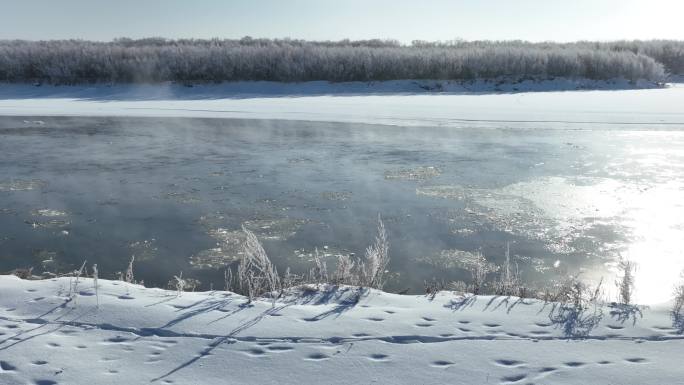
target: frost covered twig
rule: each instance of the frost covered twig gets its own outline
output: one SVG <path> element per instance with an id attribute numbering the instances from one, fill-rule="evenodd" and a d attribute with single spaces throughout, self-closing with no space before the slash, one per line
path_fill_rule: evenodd
<path id="1" fill-rule="evenodd" d="M 99 300 L 98 281 L 98 269 L 97 264 L 93 264 L 93 274 L 94 288 L 96 299 L 96 305 L 99 309 Z"/>
<path id="2" fill-rule="evenodd" d="M 361 265 L 361 281 L 362 285 L 371 288 L 382 289 L 385 282 L 384 275 L 390 260 L 389 253 L 389 245 L 385 228 L 380 215 L 378 215 L 378 233 L 373 244 L 366 249 L 365 260 Z"/>
<path id="3" fill-rule="evenodd" d="M 174 281 L 177 293 L 177 296 L 180 297 L 183 293 L 186 282 L 185 281 L 182 277 L 182 270 L 179 275 L 180 276 L 174 276 Z"/>
<path id="4" fill-rule="evenodd" d="M 621 258 L 618 264 L 618 268 L 621 274 L 617 279 L 615 283 L 617 288 L 618 288 L 619 302 L 627 305 L 631 303 L 635 287 L 634 272 L 636 267 L 635 263 L 629 260 Z"/>
<path id="5" fill-rule="evenodd" d="M 280 280 L 275 267 L 271 262 L 261 244 L 255 234 L 243 227 L 246 238 L 243 244 L 243 255 L 238 266 L 238 284 L 242 292 L 247 295 L 250 302 L 256 298 L 270 291 L 273 296 L 273 305 L 275 305 L 276 293 L 280 286 Z"/>

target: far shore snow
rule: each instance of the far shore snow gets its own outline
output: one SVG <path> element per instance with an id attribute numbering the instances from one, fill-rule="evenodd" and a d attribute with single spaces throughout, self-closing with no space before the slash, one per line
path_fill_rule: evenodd
<path id="1" fill-rule="evenodd" d="M 626 125 L 641 126 L 645 129 L 680 129 L 684 127 L 684 86 L 675 83 L 660 87 L 652 83 L 631 84 L 626 81 L 603 82 L 565 79 L 551 81 L 512 83 L 479 82 L 469 83 L 438 81 L 405 81 L 337 83 L 319 82 L 296 83 L 242 82 L 186 87 L 178 84 L 69 86 L 0 84 L 0 115 L 11 116 L 126 116 L 276 119 L 419 126 L 480 127 L 501 126 L 501 121 L 511 128 L 613 128 Z"/>

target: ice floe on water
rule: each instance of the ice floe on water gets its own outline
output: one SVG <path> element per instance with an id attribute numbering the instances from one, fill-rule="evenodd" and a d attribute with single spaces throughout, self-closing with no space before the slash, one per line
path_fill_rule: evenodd
<path id="1" fill-rule="evenodd" d="M 621 189 L 629 188 L 615 181 L 595 178 L 570 179 L 559 177 L 549 177 L 490 189 L 474 188 L 458 185 L 419 186 L 415 193 L 420 196 L 440 198 L 460 201 L 464 205 L 463 209 L 453 209 L 440 213 L 434 213 L 435 217 L 453 226 L 451 232 L 460 235 L 468 235 L 479 228 L 483 228 L 506 232 L 516 236 L 543 241 L 546 249 L 555 253 L 572 253 L 580 250 L 588 252 L 597 245 L 591 243 L 596 238 L 590 234 L 598 227 L 605 231 L 618 227 L 618 221 L 614 219 L 622 215 L 626 204 Z M 461 223 L 468 223 L 470 227 L 464 228 Z"/>
<path id="2" fill-rule="evenodd" d="M 241 230 L 231 230 L 223 228 L 216 228 L 208 231 L 208 235 L 216 240 L 216 247 L 208 249 L 202 250 L 191 256 L 190 263 L 193 268 L 200 269 L 216 269 L 224 267 L 240 259 L 242 255 L 242 246 L 246 238 L 245 233 Z"/>
<path id="3" fill-rule="evenodd" d="M 343 256 L 349 256 L 354 257 L 356 254 L 345 249 L 339 248 L 332 246 L 324 245 L 319 247 L 307 248 L 295 249 L 294 254 L 296 258 L 304 260 L 310 262 L 314 260 L 314 256 L 316 255 L 320 258 L 325 259 L 332 259 L 337 260 L 338 257 Z"/>
<path id="4" fill-rule="evenodd" d="M 352 196 L 352 192 L 350 191 L 326 191 L 321 193 L 321 197 L 324 199 L 332 201 L 344 201 L 349 200 Z"/>
<path id="5" fill-rule="evenodd" d="M 210 213 L 201 216 L 194 222 L 208 229 L 220 227 L 226 225 L 230 217 L 227 213 L 217 211 Z"/>
<path id="6" fill-rule="evenodd" d="M 197 203 L 202 201 L 198 196 L 196 191 L 192 191 L 190 192 L 168 192 L 164 194 L 161 198 L 170 200 L 179 203 Z"/>
<path id="7" fill-rule="evenodd" d="M 456 185 L 433 185 L 429 186 L 421 186 L 416 189 L 416 194 L 420 196 L 424 196 L 458 200 L 465 200 L 466 196 L 466 188 L 462 186 Z"/>
<path id="8" fill-rule="evenodd" d="M 23 191 L 38 189 L 42 189 L 48 186 L 48 182 L 38 179 L 25 180 L 21 179 L 13 179 L 11 180 L 0 180 L 0 192 Z"/>
<path id="9" fill-rule="evenodd" d="M 53 209 L 44 208 L 40 209 L 33 209 L 30 213 L 34 219 L 27 220 L 23 221 L 34 228 L 48 228 L 46 229 L 63 228 L 68 226 L 72 223 L 68 217 L 68 213 L 64 211 Z"/>
<path id="10" fill-rule="evenodd" d="M 146 261 L 154 259 L 158 256 L 158 248 L 156 245 L 156 239 L 152 238 L 150 239 L 132 242 L 128 246 L 132 255 L 134 255 L 136 261 Z"/>
<path id="11" fill-rule="evenodd" d="M 302 225 L 308 223 L 308 220 L 285 217 L 284 218 L 262 219 L 257 219 L 245 221 L 242 225 L 247 229 L 255 233 L 260 239 L 277 240 L 286 240 L 294 236 Z"/>
<path id="12" fill-rule="evenodd" d="M 251 219 L 240 222 L 238 214 L 232 215 L 221 212 L 214 212 L 200 217 L 196 222 L 207 229 L 207 234 L 216 241 L 215 247 L 199 251 L 190 257 L 190 264 L 197 269 L 214 269 L 224 267 L 242 258 L 242 246 L 246 238 L 245 232 L 241 229 L 230 229 L 229 226 L 240 226 L 255 233 L 260 240 L 283 241 L 293 237 L 301 226 L 308 222 L 307 220 L 286 217 L 280 218 L 265 218 Z"/>
<path id="13" fill-rule="evenodd" d="M 42 209 L 35 209 L 31 211 L 32 216 L 49 217 L 66 217 L 67 213 L 64 211 L 53 209 L 49 209 L 46 208 Z"/>
<path id="14" fill-rule="evenodd" d="M 39 260 L 42 268 L 48 271 L 55 271 L 58 263 L 58 252 L 44 249 L 38 249 L 33 251 L 33 257 L 38 260 Z"/>
<path id="15" fill-rule="evenodd" d="M 459 269 L 471 270 L 477 266 L 483 266 L 486 272 L 496 271 L 496 265 L 490 262 L 488 262 L 483 254 L 479 252 L 473 252 L 454 249 L 448 249 L 446 250 L 442 250 L 438 253 L 430 255 L 417 257 L 415 261 L 426 263 L 437 268 L 446 269 L 461 268 Z"/>
<path id="16" fill-rule="evenodd" d="M 311 159 L 306 157 L 298 157 L 294 158 L 289 158 L 287 159 L 288 163 L 292 164 L 309 163 L 313 163 L 315 162 Z"/>
<path id="17" fill-rule="evenodd" d="M 441 175 L 442 171 L 438 167 L 432 166 L 420 166 L 413 168 L 404 168 L 396 170 L 390 170 L 386 171 L 384 175 L 385 179 L 390 180 L 406 180 L 421 181 L 428 180 Z"/>
<path id="18" fill-rule="evenodd" d="M 546 216 L 559 219 L 572 218 L 608 218 L 620 215 L 630 203 L 624 199 L 632 194 L 635 187 L 613 179 L 577 177 L 573 178 L 555 177 L 546 177 L 527 182 L 522 182 L 509 185 L 502 188 L 498 192 L 528 200 L 543 211 Z"/>
<path id="19" fill-rule="evenodd" d="M 44 228 L 48 229 L 59 228 L 63 228 L 68 226 L 72 223 L 68 220 L 64 219 L 51 219 L 47 220 L 43 220 L 37 221 L 26 220 L 25 223 L 35 228 Z"/>
<path id="20" fill-rule="evenodd" d="M 194 269 L 218 269 L 227 266 L 240 259 L 242 253 L 239 249 L 225 248 L 221 246 L 218 247 L 202 250 L 191 256 L 189 263 Z"/>

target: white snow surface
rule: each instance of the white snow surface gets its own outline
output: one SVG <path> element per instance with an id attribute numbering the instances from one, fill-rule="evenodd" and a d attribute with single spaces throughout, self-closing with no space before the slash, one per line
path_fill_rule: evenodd
<path id="1" fill-rule="evenodd" d="M 73 277 L 28 282 L 13 276 L 0 276 L 0 384 L 29 384 L 373 384 L 681 384 L 684 374 L 681 364 L 684 341 L 680 330 L 674 329 L 667 304 L 646 308 L 608 306 L 580 314 L 578 318 L 550 316 L 558 305 L 511 297 L 475 296 L 444 292 L 433 297 L 407 296 L 350 287 L 320 286 L 318 291 L 297 289 L 275 303 L 260 300 L 250 304 L 242 296 L 228 292 L 178 293 L 115 281 L 99 280 L 97 297 L 92 279 L 80 279 L 74 296 L 68 296 Z"/>
<path id="2" fill-rule="evenodd" d="M 659 87 L 647 83 L 632 85 L 624 81 L 606 82 L 559 79 L 539 82 L 526 81 L 518 84 L 486 82 L 461 83 L 418 81 L 397 81 L 366 83 L 349 83 L 308 82 L 304 83 L 243 82 L 187 87 L 175 84 L 150 85 L 42 86 L 0 84 L 0 115 L 80 115 L 103 116 L 156 116 L 299 120 L 422 126 L 557 128 L 640 126 L 647 128 L 684 128 L 684 87 L 680 83 Z"/>

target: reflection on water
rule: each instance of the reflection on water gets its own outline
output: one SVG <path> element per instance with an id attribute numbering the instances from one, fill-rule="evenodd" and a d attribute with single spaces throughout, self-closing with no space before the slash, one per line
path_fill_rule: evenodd
<path id="1" fill-rule="evenodd" d="M 667 299 L 684 263 L 684 133 L 679 131 L 640 131 L 630 127 L 595 130 L 544 130 L 412 128 L 322 123 L 204 119 L 40 118 L 41 126 L 27 124 L 32 118 L 0 118 L 0 271 L 29 266 L 52 271 L 69 269 L 85 260 L 99 265 L 102 275 L 115 276 L 135 254 L 137 277 L 161 287 L 176 273 L 201 281 L 203 289 L 223 282 L 223 268 L 239 259 L 243 226 L 256 233 L 279 268 L 305 272 L 316 248 L 331 267 L 338 255 L 361 254 L 373 238 L 376 214 L 381 213 L 390 234 L 393 278 L 386 289 L 421 292 L 423 280 L 469 280 L 468 264 L 484 256 L 489 263 L 501 263 L 508 241 L 513 259 L 529 283 L 536 284 L 581 271 L 586 280 L 611 279 L 619 255 L 637 262 L 637 301 L 656 302 Z"/>

